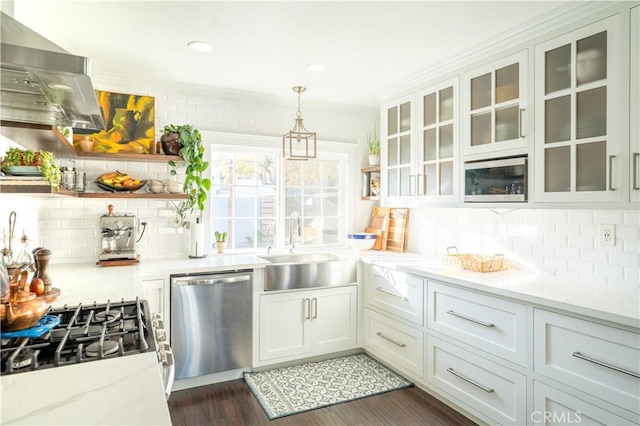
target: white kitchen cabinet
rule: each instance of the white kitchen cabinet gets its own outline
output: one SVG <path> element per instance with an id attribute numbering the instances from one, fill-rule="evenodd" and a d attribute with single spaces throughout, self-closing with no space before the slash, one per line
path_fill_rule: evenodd
<path id="1" fill-rule="evenodd" d="M 340 287 L 307 291 L 299 291 L 259 295 L 259 307 L 260 311 L 259 338 L 259 357 L 261 361 L 274 360 L 281 361 L 351 349 L 357 345 L 357 286 Z"/>
<path id="2" fill-rule="evenodd" d="M 416 156 L 416 168 L 417 192 L 418 196 L 436 197 L 444 201 L 455 201 L 459 190 L 459 160 L 458 156 L 459 146 L 459 100 L 458 78 L 456 77 L 425 89 L 418 93 L 418 115 L 417 120 L 420 124 Z"/>
<path id="3" fill-rule="evenodd" d="M 386 200 L 392 202 L 408 198 L 415 195 L 416 178 L 413 170 L 415 135 L 414 136 L 415 96 L 411 95 L 391 102 L 382 107 L 382 129 L 381 166 L 382 170 L 381 183 Z"/>
<path id="4" fill-rule="evenodd" d="M 636 6 L 630 10 L 630 85 L 629 89 L 630 97 L 630 145 L 629 149 L 630 159 L 630 201 L 635 203 L 640 202 L 640 99 L 640 6 Z"/>
<path id="5" fill-rule="evenodd" d="M 424 377 L 424 334 L 422 329 L 414 328 L 370 309 L 366 307 L 364 317 L 364 348 L 374 355 L 404 372 L 408 372 L 413 376 L 420 378 Z"/>
<path id="6" fill-rule="evenodd" d="M 153 279 L 143 279 L 142 283 L 144 298 L 148 301 L 149 307 L 152 313 L 158 313 L 162 318 L 165 332 L 167 333 L 167 339 L 170 339 L 170 317 L 168 309 L 169 307 L 169 292 L 166 279 L 160 278 L 155 278 Z"/>
<path id="7" fill-rule="evenodd" d="M 572 396 L 538 381 L 534 381 L 533 400 L 533 409 L 530 418 L 534 424 L 547 425 L 567 425 L 571 424 L 600 425 L 620 425 L 629 424 L 629 420 L 625 419 L 576 397 Z"/>
<path id="8" fill-rule="evenodd" d="M 534 309 L 534 371 L 553 380 L 557 381 L 637 414 L 640 413 L 640 337 L 637 333 L 540 309 Z"/>
<path id="9" fill-rule="evenodd" d="M 463 108 L 464 129 L 463 142 L 464 155 L 467 160 L 480 157 L 521 154 L 526 153 L 528 142 L 526 119 L 528 104 L 528 94 L 527 49 L 464 73 L 463 79 L 463 91 L 464 95 Z"/>
<path id="10" fill-rule="evenodd" d="M 428 295 L 427 324 L 429 329 L 453 338 L 525 367 L 527 358 L 526 331 L 526 306 L 514 302 L 429 281 L 428 286 Z"/>
<path id="11" fill-rule="evenodd" d="M 424 284 L 421 278 L 387 268 L 371 264 L 368 269 L 369 273 L 364 275 L 369 279 L 363 283 L 363 292 L 365 305 L 402 319 L 409 321 L 419 326 L 423 326 L 423 320 Z"/>
<path id="12" fill-rule="evenodd" d="M 526 392 L 526 376 L 511 370 L 428 334 L 426 356 L 428 360 L 426 377 L 429 383 L 471 407 L 499 424 L 523 425 L 527 423 Z"/>
<path id="13" fill-rule="evenodd" d="M 616 202 L 623 201 L 627 192 L 628 179 L 622 179 L 628 168 L 628 149 L 622 143 L 620 129 L 625 121 L 622 116 L 620 97 L 624 73 L 622 69 L 620 29 L 622 25 L 620 13 L 535 46 L 535 75 L 537 84 L 535 88 L 536 111 L 535 164 L 535 201 L 582 202 Z"/>

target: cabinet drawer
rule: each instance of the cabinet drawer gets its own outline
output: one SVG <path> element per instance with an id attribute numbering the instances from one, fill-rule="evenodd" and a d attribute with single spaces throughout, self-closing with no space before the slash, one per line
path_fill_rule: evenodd
<path id="1" fill-rule="evenodd" d="M 374 354 L 378 355 L 393 364 L 408 371 L 418 377 L 423 378 L 424 358 L 423 354 L 424 342 L 423 332 L 412 328 L 365 308 L 365 347 Z"/>
<path id="2" fill-rule="evenodd" d="M 364 294 L 365 298 L 365 303 L 369 306 L 374 306 L 380 309 L 421 326 L 423 325 L 423 312 L 424 288 L 423 279 L 378 266 L 372 266 L 370 278 L 369 282 L 365 284 Z"/>
<path id="3" fill-rule="evenodd" d="M 542 310 L 536 309 L 534 313 L 534 368 L 537 372 L 638 414 L 640 405 L 640 343 L 639 334 L 585 320 L 575 318 Z"/>
<path id="4" fill-rule="evenodd" d="M 552 424 L 617 425 L 630 424 L 629 420 L 625 419 L 585 401 L 567 394 L 559 390 L 546 385 L 538 381 L 534 381 L 534 387 L 533 410 L 531 414 L 531 421 L 535 424 L 551 425 Z"/>
<path id="5" fill-rule="evenodd" d="M 526 366 L 526 306 L 497 298 L 443 285 L 429 281 L 428 286 L 428 296 L 429 304 L 427 320 L 429 328 L 473 346 L 523 366 Z"/>
<path id="6" fill-rule="evenodd" d="M 428 336 L 426 357 L 429 361 L 427 369 L 427 378 L 428 382 L 451 395 L 499 424 L 526 424 L 526 377 L 520 374 L 432 336 Z"/>

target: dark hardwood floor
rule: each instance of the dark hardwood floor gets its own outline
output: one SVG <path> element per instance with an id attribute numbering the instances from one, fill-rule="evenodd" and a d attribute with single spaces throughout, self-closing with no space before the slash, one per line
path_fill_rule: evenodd
<path id="1" fill-rule="evenodd" d="M 270 421 L 242 378 L 226 382 L 173 392 L 168 404 L 173 426 L 218 425 L 293 425 L 297 426 L 308 425 L 451 425 L 472 425 L 476 424 L 450 408 L 417 387 L 412 387 L 386 393 L 289 416 Z"/>

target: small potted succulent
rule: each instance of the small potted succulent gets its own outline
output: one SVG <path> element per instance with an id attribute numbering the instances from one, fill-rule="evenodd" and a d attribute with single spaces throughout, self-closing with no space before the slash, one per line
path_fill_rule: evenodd
<path id="1" fill-rule="evenodd" d="M 58 190 L 61 178 L 61 173 L 59 167 L 56 163 L 54 153 L 47 151 L 34 151 L 16 148 L 10 148 L 6 153 L 0 165 L 1 170 L 8 174 L 22 175 L 30 173 L 24 167 L 35 168 L 34 172 L 42 175 L 49 183 L 53 187 Z"/>
<path id="2" fill-rule="evenodd" d="M 226 231 L 215 231 L 214 236 L 215 234 L 217 254 L 223 254 L 226 247 L 227 233 Z"/>
<path id="3" fill-rule="evenodd" d="M 367 138 L 369 153 L 369 165 L 380 165 L 380 140 L 377 132 L 377 128 L 375 126 L 373 135 L 369 134 Z"/>

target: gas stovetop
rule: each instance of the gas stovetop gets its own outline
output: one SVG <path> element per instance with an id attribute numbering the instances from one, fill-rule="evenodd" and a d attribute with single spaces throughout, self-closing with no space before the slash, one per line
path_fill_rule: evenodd
<path id="1" fill-rule="evenodd" d="M 57 317 L 61 320 L 58 325 L 38 338 L 19 337 L 1 340 L 1 375 L 5 375 L 23 372 L 63 366 L 143 353 L 156 350 L 148 301 L 136 299 L 135 301 L 110 302 L 99 304 L 68 306 L 50 309 L 47 315 Z"/>

